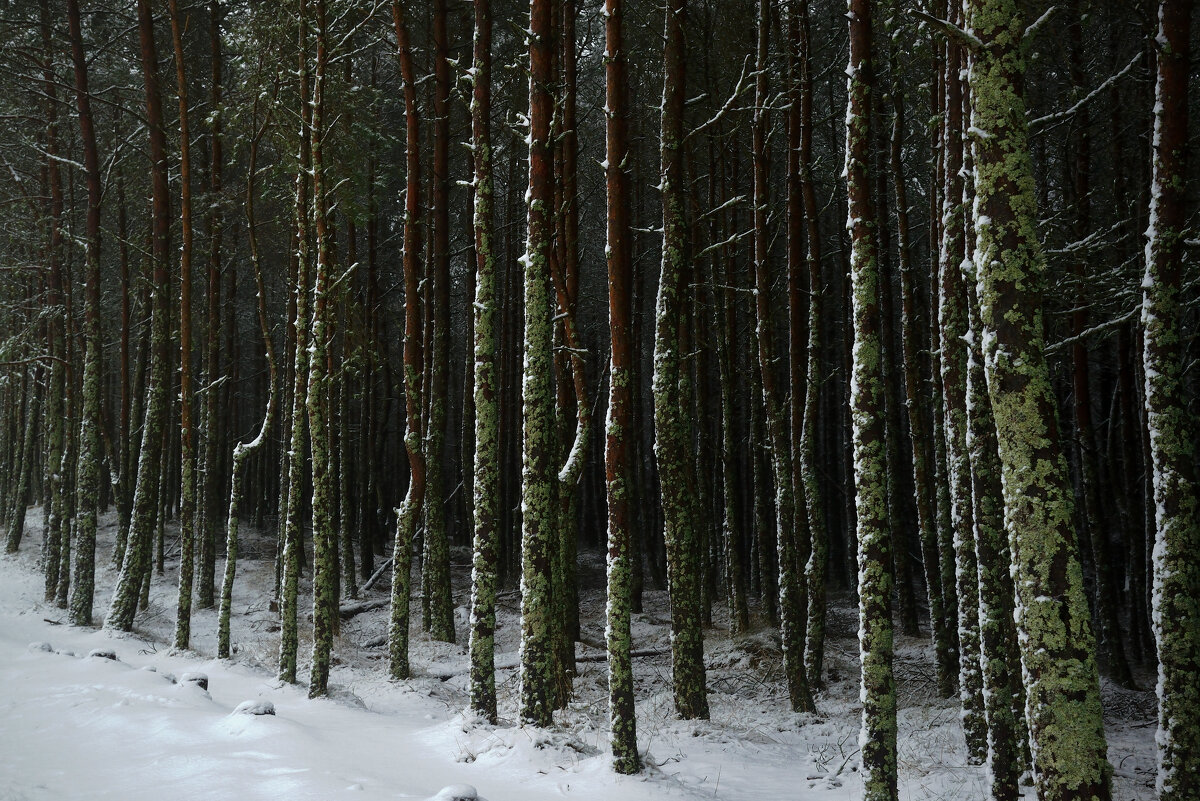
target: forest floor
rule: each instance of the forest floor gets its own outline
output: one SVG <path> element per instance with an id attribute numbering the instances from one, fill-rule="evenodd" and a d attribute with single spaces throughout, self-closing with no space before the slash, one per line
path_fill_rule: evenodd
<path id="1" fill-rule="evenodd" d="M 466 651 L 469 556 L 454 552 L 457 644 L 435 643 L 420 628 L 420 603 L 414 603 L 410 681 L 389 682 L 385 645 L 386 605 L 343 620 L 327 699 L 308 700 L 305 688 L 276 681 L 278 617 L 271 609 L 274 540 L 245 528 L 233 607 L 233 659 L 216 661 L 216 611 L 196 610 L 191 651 L 172 653 L 178 554 L 153 581 L 150 606 L 139 614 L 132 636 L 67 626 L 64 611 L 43 602 L 37 553 L 41 540 L 41 511 L 33 508 L 21 553 L 0 559 L 0 801 L 99 799 L 253 800 L 451 798 L 446 786 L 468 784 L 489 801 L 534 801 L 563 798 L 627 801 L 686 799 L 855 801 L 860 798 L 857 609 L 836 597 L 830 610 L 826 685 L 817 696 L 817 714 L 789 713 L 776 632 L 767 628 L 731 641 L 721 607 L 705 641 L 711 721 L 678 721 L 671 711 L 668 603 L 664 592 L 645 592 L 645 612 L 634 616 L 635 660 L 638 739 L 648 769 L 637 777 L 617 776 L 609 768 L 602 553 L 580 554 L 582 639 L 574 699 L 550 730 L 516 726 L 519 601 L 514 592 L 501 594 L 497 654 L 501 726 L 484 725 L 466 715 L 468 662 Z M 936 698 L 931 648 L 926 640 L 897 636 L 896 670 L 899 689 L 899 764 L 901 799 L 984 799 L 984 767 L 967 765 L 956 701 Z M 1104 696 L 1116 801 L 1154 798 L 1154 693 L 1124 691 L 1105 682 Z M 102 621 L 116 575 L 110 564 L 115 521 L 106 515 L 99 534 L 96 620 Z M 244 701 L 270 701 L 276 716 L 251 716 L 233 712 Z M 309 645 L 302 621 L 301 677 L 306 679 Z M 386 579 L 366 596 L 385 601 L 389 592 Z M 207 692 L 188 679 L 187 673 L 207 674 Z M 114 652 L 116 660 L 88 655 L 97 650 Z"/>

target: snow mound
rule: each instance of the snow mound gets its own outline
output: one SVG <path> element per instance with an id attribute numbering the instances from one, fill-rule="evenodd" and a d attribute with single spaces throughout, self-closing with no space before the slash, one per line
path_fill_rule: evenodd
<path id="1" fill-rule="evenodd" d="M 31 652 L 52 652 L 53 649 L 50 643 L 43 641 L 39 642 L 32 642 L 27 646 L 27 650 Z"/>
<path id="2" fill-rule="evenodd" d="M 456 784 L 445 787 L 434 796 L 429 799 L 429 801 L 485 801 L 479 798 L 476 788 L 471 785 L 465 784 Z"/>
<path id="3" fill-rule="evenodd" d="M 95 648 L 90 651 L 88 655 L 88 659 L 105 659 L 115 661 L 120 661 L 117 656 L 114 650 L 110 648 Z"/>
<path id="4" fill-rule="evenodd" d="M 270 701 L 262 700 L 248 700 L 239 704 L 230 715 L 274 716 L 276 712 L 274 704 Z"/>
<path id="5" fill-rule="evenodd" d="M 179 681 L 184 684 L 194 684 L 204 691 L 208 691 L 209 685 L 209 680 L 207 674 L 199 672 L 188 672 L 183 674 Z"/>

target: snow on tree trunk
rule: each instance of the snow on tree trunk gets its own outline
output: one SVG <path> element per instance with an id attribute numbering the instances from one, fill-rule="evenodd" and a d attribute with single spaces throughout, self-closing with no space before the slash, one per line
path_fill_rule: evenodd
<path id="1" fill-rule="evenodd" d="M 701 614 L 699 537 L 696 530 L 694 485 L 692 481 L 690 418 L 685 410 L 684 378 L 679 347 L 681 329 L 686 323 L 681 309 L 691 270 L 684 200 L 683 119 L 685 93 L 685 42 L 686 0 L 669 0 L 665 8 L 664 85 L 662 98 L 660 151 L 663 228 L 662 258 L 655 317 L 654 370 L 652 381 L 655 429 L 654 450 L 660 478 L 672 620 L 672 662 L 675 711 L 684 719 L 708 718 Z"/>
<path id="2" fill-rule="evenodd" d="M 149 345 L 149 374 L 146 390 L 145 414 L 129 534 L 118 580 L 104 627 L 126 631 L 131 630 L 149 560 L 152 538 L 158 515 L 158 483 L 163 472 L 161 466 L 168 401 L 169 368 L 167 351 L 169 338 L 167 300 L 170 220 L 168 170 L 154 39 L 154 25 L 149 0 L 138 0 L 138 21 L 142 66 L 146 94 L 151 163 L 153 232 L 152 237 L 153 278 L 151 288 L 153 304 Z M 82 437 L 100 435 L 98 431 Z"/>
<path id="3" fill-rule="evenodd" d="M 1186 407 L 1180 304 L 1184 232 L 1187 224 L 1186 163 L 1191 0 L 1163 0 L 1159 6 L 1158 59 L 1154 121 L 1153 177 L 1143 293 L 1145 402 L 1152 460 L 1156 531 L 1153 549 L 1152 615 L 1159 662 L 1157 688 L 1159 707 L 1157 792 L 1161 801 L 1182 801 L 1200 796 L 1200 635 L 1200 568 L 1195 557 L 1200 547 L 1200 491 L 1196 479 L 1195 429 Z"/>
<path id="4" fill-rule="evenodd" d="M 755 106 L 752 131 L 754 210 L 754 250 L 753 269 L 757 338 L 763 402 L 767 425 L 776 528 L 776 565 L 778 573 L 779 618 L 785 677 L 792 711 L 810 711 L 814 708 L 804 664 L 807 605 L 807 586 L 800 575 L 796 544 L 795 501 L 790 447 L 788 442 L 784 404 L 775 373 L 774 338 L 770 310 L 771 288 L 768 263 L 769 233 L 767 229 L 768 179 L 766 143 L 768 89 L 767 70 L 770 18 L 768 0 L 759 0 Z"/>
<path id="5" fill-rule="evenodd" d="M 606 47 L 606 148 L 607 234 L 605 251 L 608 271 L 611 356 L 605 459 L 608 508 L 606 635 L 609 672 L 609 710 L 613 767 L 618 773 L 631 774 L 640 771 L 641 764 L 637 746 L 631 651 L 632 528 L 633 518 L 630 493 L 634 467 L 633 394 L 635 351 L 632 336 L 632 271 L 629 217 L 629 195 L 626 160 L 628 155 L 625 51 L 623 45 L 624 0 L 605 0 Z"/>
<path id="6" fill-rule="evenodd" d="M 405 104 L 406 138 L 406 189 L 403 240 L 403 269 L 405 313 L 403 353 L 403 380 L 406 408 L 404 440 L 410 471 L 408 489 L 400 508 L 396 510 L 397 521 L 393 552 L 393 572 L 389 629 L 389 676 L 395 680 L 408 678 L 410 670 L 408 655 L 410 570 L 413 557 L 413 543 L 426 489 L 425 463 L 421 420 L 423 345 L 421 328 L 420 257 L 422 238 L 420 193 L 420 127 L 417 109 L 415 72 L 406 21 L 400 0 L 393 0 L 392 11 Z"/>
<path id="7" fill-rule="evenodd" d="M 982 765 L 987 753 L 987 733 L 983 702 L 981 668 L 979 658 L 978 584 L 971 501 L 970 464 L 967 443 L 967 349 L 965 339 L 968 329 L 965 290 L 960 266 L 965 254 L 965 228 L 963 198 L 963 89 L 960 78 L 963 54 L 960 46 L 951 43 L 946 66 L 944 161 L 944 183 L 938 289 L 938 319 L 947 473 L 954 549 L 955 585 L 958 612 L 959 668 L 959 692 L 962 722 L 970 763 Z M 959 23 L 958 9 L 952 8 L 951 22 Z"/>
<path id="8" fill-rule="evenodd" d="M 996 424 L 1004 503 L 1004 518 L 1010 544 L 1034 775 L 1040 800 L 1091 799 L 1108 801 L 1110 789 L 1093 635 L 1076 552 L 1071 489 L 1058 440 L 1055 399 L 1044 354 L 1041 301 L 1046 265 L 1036 234 L 1036 204 L 1022 84 L 1025 68 L 1023 44 L 1024 20 L 1015 0 L 966 0 L 966 27 L 983 44 L 972 53 L 969 66 L 976 196 L 974 206 L 975 254 L 986 379 Z"/>
<path id="9" fill-rule="evenodd" d="M 282 548 L 282 575 L 280 599 L 281 631 L 279 678 L 288 683 L 296 683 L 299 639 L 297 624 L 300 565 L 303 554 L 302 507 L 301 495 L 305 487 L 308 461 L 305 457 L 308 451 L 306 407 L 309 387 L 308 300 L 310 278 L 309 231 L 309 198 L 308 179 L 311 163 L 311 106 L 307 101 L 309 94 L 309 36 L 306 3 L 301 3 L 298 22 L 299 94 L 302 98 L 295 194 L 297 266 L 294 307 L 293 334 L 295 343 L 288 457 L 287 497 Z"/>
<path id="10" fill-rule="evenodd" d="M 845 171 L 848 195 L 848 229 L 851 239 L 851 265 L 853 332 L 851 403 L 857 542 L 862 718 L 859 740 L 865 801 L 893 801 L 897 798 L 896 725 L 896 692 L 892 667 L 893 635 L 891 615 L 892 557 L 886 502 L 885 443 L 876 228 L 870 178 L 872 81 L 870 0 L 850 0 L 848 12 L 850 41 L 847 93 Z"/>
<path id="11" fill-rule="evenodd" d="M 187 83 L 178 0 L 169 0 L 168 6 L 177 79 L 177 93 L 179 110 L 180 148 L 181 225 L 182 243 L 180 262 L 180 389 L 180 446 L 181 450 L 180 531 L 181 550 L 178 582 L 179 586 L 174 644 L 176 649 L 187 649 L 190 637 L 196 510 L 196 495 L 194 433 L 192 410 L 192 278 L 191 263 L 193 236 L 190 176 L 191 172 Z"/>
<path id="12" fill-rule="evenodd" d="M 492 12 L 490 0 L 474 0 L 475 15 L 471 113 L 474 168 L 474 240 L 475 246 L 474 361 L 475 453 L 472 473 L 474 518 L 471 611 L 469 647 L 471 660 L 470 687 L 471 709 L 493 723 L 498 719 L 494 663 L 500 505 L 500 461 L 498 347 L 498 293 L 494 244 L 493 194 L 494 190 L 490 124 L 492 84 L 491 71 Z"/>
<path id="13" fill-rule="evenodd" d="M 822 380 L 821 364 L 823 315 L 822 298 L 824 290 L 821 271 L 820 213 L 813 180 L 813 101 L 812 50 L 807 0 L 796 0 L 793 16 L 797 17 L 799 86 L 798 91 L 799 115 L 798 170 L 806 224 L 807 246 L 805 262 L 808 282 L 808 329 L 803 423 L 799 436 L 797 469 L 803 489 L 810 541 L 808 562 L 804 566 L 808 603 L 805 643 L 805 667 L 809 684 L 815 686 L 821 683 L 824 655 L 826 608 L 825 574 L 827 569 L 828 539 L 824 501 L 821 494 L 817 459 L 818 421 Z"/>
<path id="14" fill-rule="evenodd" d="M 313 638 L 309 696 L 314 697 L 327 694 L 332 647 L 338 616 L 338 561 L 337 538 L 334 526 L 335 481 L 330 432 L 331 377 L 327 361 L 330 338 L 330 297 L 333 281 L 327 220 L 323 147 L 324 127 L 324 89 L 328 56 L 325 0 L 315 0 L 316 52 L 313 80 L 311 138 L 313 219 L 317 251 L 314 285 L 307 407 L 312 476 L 313 586 L 312 592 Z"/>
<path id="15" fill-rule="evenodd" d="M 521 637 L 520 652 L 520 719 L 526 723 L 547 727 L 551 723 L 555 697 L 552 628 L 552 562 L 558 519 L 554 502 L 554 463 L 557 450 L 554 420 L 552 347 L 554 306 L 550 292 L 549 260 L 553 234 L 553 170 L 550 136 L 553 102 L 549 87 L 553 78 L 553 31 L 550 0 L 530 0 L 530 78 L 528 219 L 527 244 L 523 259 L 525 316 L 522 391 L 523 447 L 521 493 L 522 513 Z"/>

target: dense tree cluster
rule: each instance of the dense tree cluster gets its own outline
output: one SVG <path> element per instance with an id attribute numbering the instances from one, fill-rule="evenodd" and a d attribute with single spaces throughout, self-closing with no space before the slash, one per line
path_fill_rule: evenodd
<path id="1" fill-rule="evenodd" d="M 154 573 L 178 569 L 176 648 L 189 648 L 193 608 L 219 607 L 218 657 L 227 658 L 241 523 L 275 533 L 280 677 L 326 695 L 341 603 L 390 580 L 389 676 L 408 677 L 410 624 L 469 649 L 471 710 L 496 723 L 495 643 L 497 590 L 520 590 L 520 722 L 547 727 L 571 698 L 579 624 L 577 549 L 606 550 L 611 738 L 615 770 L 639 771 L 630 629 L 647 585 L 670 591 L 674 707 L 682 718 L 708 717 L 703 634 L 724 602 L 732 635 L 767 626 L 777 631 L 791 709 L 810 712 L 821 701 L 826 608 L 831 592 L 855 597 L 860 612 L 865 797 L 897 798 L 893 630 L 930 636 L 940 694 L 959 698 L 970 761 L 987 765 L 992 798 L 1012 800 L 1027 767 L 1043 800 L 1110 798 L 1099 676 L 1129 687 L 1158 673 L 1160 798 L 1196 799 L 1200 783 L 1200 491 L 1196 165 L 1191 159 L 1192 0 L 927 0 L 472 1 L 287 0 L 283 3 L 13 0 L 0 17 L 0 160 L 0 512 L 9 553 L 21 548 L 28 507 L 41 506 L 46 600 L 68 609 L 71 624 L 132 630 Z M 120 567 L 109 608 L 95 609 L 97 558 Z M 303 574 L 312 577 L 312 653 L 299 654 Z M 98 515 L 116 509 L 116 551 L 96 553 Z M 451 549 L 470 551 L 470 587 L 452 579 Z M 467 608 L 468 630 L 456 631 L 456 596 Z"/>

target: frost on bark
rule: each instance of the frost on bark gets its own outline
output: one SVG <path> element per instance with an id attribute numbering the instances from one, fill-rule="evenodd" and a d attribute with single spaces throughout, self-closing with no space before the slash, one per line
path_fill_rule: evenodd
<path id="1" fill-rule="evenodd" d="M 407 26 L 401 0 L 392 0 L 393 21 L 405 103 L 406 145 L 406 187 L 403 242 L 403 271 L 405 312 L 403 354 L 403 380 L 405 399 L 405 424 L 404 441 L 409 463 L 409 485 L 401 507 L 395 510 L 397 520 L 393 553 L 393 570 L 388 641 L 389 645 L 389 675 L 393 680 L 407 679 L 410 672 L 408 653 L 409 636 L 410 574 L 416 528 L 425 493 L 425 462 L 422 444 L 421 408 L 423 347 L 421 330 L 420 271 L 422 240 L 420 190 L 420 123 L 417 110 L 415 73 Z"/>
<path id="2" fill-rule="evenodd" d="M 766 146 L 768 89 L 767 70 L 770 18 L 768 0 L 760 0 L 758 6 L 756 80 L 756 91 L 752 130 L 754 208 L 754 247 L 753 270 L 757 339 L 763 403 L 765 410 L 776 521 L 776 561 L 778 573 L 779 619 L 785 674 L 792 711 L 810 711 L 814 709 L 804 664 L 807 605 L 807 586 L 798 567 L 808 559 L 807 547 L 797 554 L 796 499 L 794 491 L 792 457 L 788 439 L 786 409 L 776 376 L 774 346 L 770 304 L 772 294 L 768 263 L 769 235 L 767 228 L 768 196 L 768 171 Z"/>
<path id="3" fill-rule="evenodd" d="M 684 203 L 683 118 L 685 92 L 685 37 L 686 0 L 668 0 L 665 10 L 664 85 L 662 102 L 660 155 L 663 220 L 662 259 L 655 320 L 654 369 L 652 384 L 655 429 L 654 450 L 660 478 L 672 620 L 672 659 L 674 698 L 677 713 L 685 719 L 708 718 L 701 618 L 701 585 L 699 540 L 694 513 L 696 504 L 691 472 L 691 427 L 681 386 L 684 379 L 679 350 L 680 330 L 687 323 L 681 308 L 691 268 L 687 252 L 688 234 Z"/>
<path id="4" fill-rule="evenodd" d="M 975 160 L 975 254 L 986 379 L 996 425 L 1004 501 L 1004 517 L 1011 553 L 1034 776 L 1040 800 L 1093 799 L 1108 801 L 1110 790 L 1094 643 L 1079 562 L 1075 556 L 1072 498 L 1065 463 L 1058 442 L 1055 399 L 1044 354 L 1041 302 L 1046 266 L 1036 235 L 1036 204 L 1022 84 L 1024 75 L 1023 16 L 1015 0 L 966 0 L 966 26 L 981 43 L 970 59 L 973 152 Z"/>
<path id="5" fill-rule="evenodd" d="M 943 160 L 944 184 L 938 282 L 938 319 L 946 456 L 958 615 L 959 665 L 959 691 L 962 723 L 970 764 L 983 764 L 988 746 L 979 655 L 978 585 L 971 497 L 971 468 L 967 446 L 967 348 L 965 340 L 968 324 L 964 284 L 960 266 L 965 256 L 965 227 L 963 197 L 963 92 L 959 76 L 963 55 L 959 46 L 951 43 L 947 60 Z M 951 10 L 951 23 L 959 23 L 956 9 Z"/>
<path id="6" fill-rule="evenodd" d="M 1153 474 L 1156 531 L 1153 550 L 1152 618 L 1159 662 L 1157 688 L 1159 707 L 1157 790 L 1161 801 L 1182 801 L 1200 796 L 1200 624 L 1200 570 L 1196 555 L 1200 547 L 1200 490 L 1196 480 L 1195 427 L 1186 410 L 1180 300 L 1186 212 L 1186 163 L 1191 0 L 1163 0 L 1159 8 L 1159 20 L 1150 225 L 1147 235 L 1142 314 L 1145 393 Z"/>
<path id="7" fill-rule="evenodd" d="M 138 0 L 138 22 L 150 144 L 152 191 L 152 258 L 153 264 L 151 330 L 149 345 L 149 363 L 142 442 L 139 455 L 130 530 L 118 580 L 105 623 L 106 628 L 131 631 L 144 578 L 150 563 L 150 550 L 158 513 L 158 484 L 160 477 L 169 380 L 168 347 L 168 310 L 167 306 L 170 214 L 165 134 L 162 122 L 161 94 L 158 82 L 152 11 L 149 0 Z"/>
<path id="8" fill-rule="evenodd" d="M 521 491 L 522 511 L 521 639 L 520 652 L 520 719 L 525 723 L 546 727 L 551 724 L 555 697 L 555 657 L 552 638 L 552 561 L 559 520 L 554 503 L 555 459 L 557 453 L 552 376 L 553 301 L 550 292 L 550 252 L 553 234 L 553 170 L 550 135 L 553 100 L 550 92 L 553 75 L 551 0 L 530 0 L 530 75 L 528 227 L 524 267 L 524 366 L 522 378 L 523 449 Z"/>
<path id="9" fill-rule="evenodd" d="M 892 667 L 893 637 L 891 614 L 892 556 L 886 504 L 885 443 L 876 227 L 870 181 L 872 80 L 870 0 L 849 0 L 850 41 L 846 122 L 846 175 L 848 198 L 853 324 L 851 403 L 857 542 L 862 719 L 859 742 L 863 772 L 864 800 L 869 801 L 894 801 L 897 797 L 896 729 L 896 694 Z"/>
<path id="10" fill-rule="evenodd" d="M 623 0 L 605 0 L 606 43 L 606 154 L 607 224 L 606 257 L 608 272 L 609 310 L 611 342 L 610 383 L 605 456 L 608 511 L 606 634 L 609 674 L 609 712 L 613 766 L 617 773 L 630 774 L 640 771 L 641 763 L 637 748 L 636 723 L 631 656 L 632 525 L 634 521 L 630 495 L 634 456 L 633 406 L 634 354 L 632 331 L 632 271 L 628 213 L 626 59 L 623 43 Z"/>
<path id="11" fill-rule="evenodd" d="M 473 474 L 474 529 L 470 633 L 469 646 L 471 662 L 470 684 L 471 710 L 495 724 L 497 717 L 494 654 L 500 508 L 500 466 L 498 346 L 496 262 L 494 252 L 493 194 L 494 190 L 490 128 L 492 12 L 490 0 L 474 0 L 475 16 L 471 114 L 474 169 L 474 240 L 475 244 L 474 365 L 475 448 Z"/>

